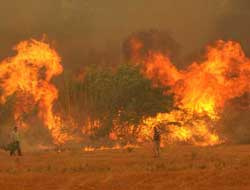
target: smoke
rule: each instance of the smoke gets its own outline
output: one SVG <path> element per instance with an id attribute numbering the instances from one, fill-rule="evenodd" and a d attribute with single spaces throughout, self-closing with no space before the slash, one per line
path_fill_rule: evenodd
<path id="1" fill-rule="evenodd" d="M 250 40 L 249 36 L 250 30 L 250 26 L 246 23 L 250 18 L 250 11 L 249 13 L 250 5 L 250 1 L 246 0 L 226 0 L 221 3 L 221 11 L 216 24 L 215 32 L 214 36 L 223 39 L 231 39 L 236 41 L 240 43 L 245 52 L 248 57 L 250 56 Z M 244 95 L 231 100 L 225 108 L 219 126 L 221 134 L 224 134 L 226 139 L 234 143 L 250 143 L 249 113 L 250 111 L 249 107 L 250 103 L 249 98 L 249 93 L 245 93 Z"/>
<path id="2" fill-rule="evenodd" d="M 10 48 L 15 44 L 25 39 L 36 38 L 46 33 L 50 40 L 54 42 L 54 46 L 58 51 L 63 61 L 63 65 L 66 71 L 73 68 L 78 68 L 93 63 L 87 57 L 90 51 L 105 52 L 109 55 L 114 55 L 111 62 L 122 62 L 121 55 L 121 43 L 132 33 L 138 31 L 146 31 L 150 28 L 155 28 L 160 31 L 170 31 L 172 37 L 177 40 L 182 48 L 183 55 L 196 51 L 205 46 L 206 42 L 214 41 L 214 31 L 217 26 L 218 17 L 222 16 L 216 12 L 221 12 L 224 8 L 221 4 L 221 0 L 208 1 L 192 0 L 187 1 L 179 0 L 174 1 L 170 0 L 159 0 L 156 2 L 152 0 L 143 1 L 137 0 L 118 1 L 112 0 L 101 1 L 97 0 L 42 0 L 25 0 L 23 1 L 15 0 L 1 2 L 0 21 L 0 60 L 4 57 L 8 56 Z"/>
<path id="3" fill-rule="evenodd" d="M 250 108 L 250 97 L 248 93 L 245 93 L 245 94 L 239 97 L 233 99 L 229 102 L 225 108 L 220 121 L 217 127 L 220 134 L 222 134 L 228 143 L 250 143 L 250 129 L 249 125 L 250 119 L 249 120 Z"/>
<path id="4" fill-rule="evenodd" d="M 220 13 L 220 17 L 218 18 L 216 27 L 215 32 L 215 36 L 225 39 L 231 39 L 240 42 L 247 55 L 250 55 L 250 45 L 249 47 L 250 41 L 249 35 L 250 31 L 250 27 L 247 23 L 247 22 L 250 18 L 250 11 L 249 13 L 250 5 L 250 1 L 246 0 L 226 0 L 228 1 L 224 1 L 223 7 L 221 12 Z"/>
<path id="5" fill-rule="evenodd" d="M 125 59 L 126 60 L 130 62 L 133 61 L 137 61 L 134 59 L 138 59 L 141 60 L 147 58 L 151 52 L 155 52 L 160 53 L 170 58 L 174 63 L 178 62 L 178 61 L 180 54 L 180 46 L 171 36 L 168 31 L 161 31 L 153 29 L 150 30 L 137 32 L 132 34 L 124 41 L 123 46 L 123 52 Z"/>

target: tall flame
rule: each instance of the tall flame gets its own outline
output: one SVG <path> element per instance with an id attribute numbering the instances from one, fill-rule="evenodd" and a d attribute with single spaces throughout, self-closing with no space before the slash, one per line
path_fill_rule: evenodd
<path id="1" fill-rule="evenodd" d="M 143 130 L 146 134 L 152 132 L 152 127 L 158 123 L 169 123 L 178 122 L 180 126 L 168 124 L 168 138 L 172 140 L 186 141 L 201 146 L 218 144 L 222 142 L 218 135 L 214 127 L 214 123 L 218 120 L 226 102 L 232 98 L 240 96 L 249 91 L 250 73 L 250 59 L 246 57 L 239 43 L 231 41 L 217 41 L 214 46 L 210 46 L 208 47 L 205 61 L 198 63 L 195 62 L 189 66 L 186 70 L 178 70 L 171 62 L 167 56 L 165 56 L 158 52 L 150 52 L 148 57 L 143 62 L 143 73 L 157 84 L 165 85 L 171 87 L 171 90 L 175 97 L 175 105 L 178 109 L 170 113 L 160 114 L 154 118 L 149 118 L 144 121 L 147 127 Z"/>
<path id="2" fill-rule="evenodd" d="M 61 59 L 55 50 L 54 50 L 46 43 L 34 40 L 27 41 L 24 41 L 18 44 L 14 49 L 17 53 L 16 56 L 10 57 L 2 61 L 0 65 L 0 86 L 1 90 L 0 99 L 0 104 L 5 104 L 8 97 L 16 94 L 16 96 L 18 103 L 15 104 L 15 110 L 14 117 L 18 125 L 20 125 L 22 114 L 26 111 L 25 107 L 38 105 L 38 115 L 44 122 L 44 123 L 48 128 L 56 144 L 64 143 L 69 137 L 68 135 L 61 132 L 61 119 L 53 113 L 53 102 L 58 98 L 58 93 L 56 88 L 51 82 L 52 77 L 62 73 L 63 69 L 60 63 Z"/>

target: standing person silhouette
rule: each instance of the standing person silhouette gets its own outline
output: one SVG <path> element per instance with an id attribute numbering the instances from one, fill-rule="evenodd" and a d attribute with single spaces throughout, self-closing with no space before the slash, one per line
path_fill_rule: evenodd
<path id="1" fill-rule="evenodd" d="M 20 135 L 18 131 L 18 128 L 15 126 L 13 129 L 12 133 L 11 134 L 12 143 L 11 144 L 10 155 L 12 156 L 16 154 L 16 152 L 17 152 L 19 156 L 23 156 L 22 155 L 20 144 Z"/>
<path id="2" fill-rule="evenodd" d="M 156 157 L 160 157 L 160 146 L 161 136 L 160 131 L 158 127 L 154 127 L 153 142 L 154 140 L 154 156 Z"/>

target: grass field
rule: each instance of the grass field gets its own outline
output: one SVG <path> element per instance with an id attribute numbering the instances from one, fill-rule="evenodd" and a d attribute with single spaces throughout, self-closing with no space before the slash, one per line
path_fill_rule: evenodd
<path id="1" fill-rule="evenodd" d="M 188 146 L 170 146 L 163 149 L 161 158 L 157 159 L 153 158 L 150 150 L 145 148 L 135 149 L 131 152 L 124 150 L 111 150 L 91 152 L 73 151 L 65 151 L 60 153 L 52 151 L 30 152 L 26 152 L 23 157 L 9 157 L 6 152 L 0 152 L 0 190 L 75 190 L 79 189 L 86 190 L 92 190 L 96 189 L 101 190 L 160 190 L 175 189 L 188 190 L 220 190 L 224 189 L 229 190 L 250 190 L 250 145 L 225 145 L 221 146 L 204 148 Z"/>

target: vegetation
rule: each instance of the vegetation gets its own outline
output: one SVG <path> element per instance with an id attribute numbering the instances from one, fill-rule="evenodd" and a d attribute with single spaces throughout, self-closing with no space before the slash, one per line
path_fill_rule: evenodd
<path id="1" fill-rule="evenodd" d="M 152 82 L 143 76 L 140 72 L 139 68 L 135 66 L 127 64 L 119 65 L 115 70 L 110 68 L 96 67 L 97 66 L 88 67 L 85 71 L 83 80 L 74 80 L 64 84 L 60 90 L 59 103 L 65 112 L 65 115 L 70 115 L 77 119 L 79 123 L 93 122 L 98 122 L 100 127 L 94 130 L 94 137 L 105 137 L 111 132 L 115 124 L 122 130 L 126 131 L 128 126 L 133 126 L 134 134 L 139 130 L 138 126 L 145 117 L 153 116 L 160 112 L 166 112 L 171 108 L 172 102 L 172 96 L 168 95 L 164 95 L 165 87 L 153 87 Z"/>

